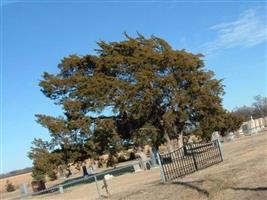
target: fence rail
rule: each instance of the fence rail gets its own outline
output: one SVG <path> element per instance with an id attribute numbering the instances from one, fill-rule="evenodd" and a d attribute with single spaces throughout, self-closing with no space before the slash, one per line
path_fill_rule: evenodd
<path id="1" fill-rule="evenodd" d="M 222 153 L 220 148 L 220 144 L 218 140 L 216 140 L 209 143 L 201 144 L 189 144 L 172 152 L 164 154 L 160 154 L 158 155 L 160 162 L 161 170 L 164 182 L 166 182 L 186 175 L 194 172 L 198 170 L 206 168 L 210 166 L 218 163 L 222 161 L 223 159 Z"/>

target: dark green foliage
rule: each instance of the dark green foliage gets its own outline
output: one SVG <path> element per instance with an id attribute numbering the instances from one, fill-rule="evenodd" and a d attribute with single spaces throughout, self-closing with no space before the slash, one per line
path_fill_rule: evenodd
<path id="1" fill-rule="evenodd" d="M 117 153 L 130 142 L 137 146 L 142 146 L 149 144 L 156 148 L 161 144 L 179 136 L 183 131 L 195 128 L 204 123 L 207 117 L 212 118 L 222 111 L 221 96 L 223 92 L 223 87 L 220 80 L 215 80 L 213 71 L 204 70 L 203 56 L 190 53 L 183 50 L 175 50 L 164 40 L 156 37 L 146 38 L 140 34 L 136 39 L 125 34 L 126 40 L 118 42 L 105 42 L 101 40 L 98 44 L 97 55 L 89 55 L 81 56 L 73 55 L 64 58 L 58 66 L 59 71 L 56 75 L 45 72 L 40 83 L 41 89 L 45 95 L 63 108 L 65 116 L 59 117 L 54 117 L 42 115 L 36 115 L 39 123 L 50 131 L 51 139 L 49 153 L 58 155 L 56 165 L 65 165 L 78 163 L 90 157 L 95 158 L 105 153 L 109 154 L 108 165 L 114 165 L 117 161 Z M 91 113 L 100 113 L 110 107 L 113 111 L 113 116 L 102 116 L 92 117 Z"/>
<path id="2" fill-rule="evenodd" d="M 198 127 L 194 132 L 196 135 L 200 136 L 203 140 L 208 141 L 210 141 L 212 133 L 215 131 L 219 131 L 223 137 L 224 136 L 230 132 L 237 131 L 240 127 L 244 119 L 241 117 L 232 112 L 229 112 L 223 109 L 222 109 L 216 114 L 218 115 L 212 116 L 213 115 L 208 116 L 199 122 L 199 126 Z"/>
<path id="3" fill-rule="evenodd" d="M 57 180 L 58 176 L 57 178 L 57 173 L 54 171 L 50 171 L 46 174 L 48 175 L 50 181 L 52 181 Z"/>
<path id="4" fill-rule="evenodd" d="M 40 139 L 36 139 L 33 141 L 33 145 L 30 152 L 28 153 L 29 158 L 33 160 L 33 164 L 32 175 L 33 179 L 36 180 L 41 181 L 39 180 L 45 181 L 46 174 L 47 175 L 48 175 L 50 179 L 54 179 L 55 180 L 57 178 L 55 172 L 60 164 L 62 164 L 62 155 L 58 153 L 52 153 L 49 151 L 50 145 L 49 143 L 44 141 Z"/>
<path id="5" fill-rule="evenodd" d="M 7 192 L 11 192 L 15 191 L 15 186 L 8 180 L 6 182 L 6 187 L 5 185 L 6 189 Z"/>
<path id="6" fill-rule="evenodd" d="M 219 130 L 222 135 L 223 136 L 230 132 L 232 132 L 238 130 L 243 122 L 244 122 L 244 120 L 243 118 L 239 116 L 234 113 L 230 112 L 226 112 L 224 116 L 223 114 L 223 124 L 220 128 Z"/>
<path id="7" fill-rule="evenodd" d="M 94 146 L 95 146 L 94 150 L 97 155 L 107 154 L 109 155 L 107 163 L 107 167 L 112 166 L 118 161 L 117 157 L 118 157 L 117 153 L 121 150 L 122 150 L 122 140 L 117 132 L 115 124 L 115 121 L 111 119 L 100 119 L 96 121 L 96 128 L 92 137 L 92 139 L 94 142 Z"/>

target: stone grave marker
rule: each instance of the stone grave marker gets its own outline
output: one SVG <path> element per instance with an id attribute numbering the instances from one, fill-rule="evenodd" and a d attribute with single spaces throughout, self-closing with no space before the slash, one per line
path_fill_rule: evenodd
<path id="1" fill-rule="evenodd" d="M 235 137 L 234 133 L 232 132 L 231 132 L 227 134 L 226 139 L 228 142 L 233 141 L 234 141 Z"/>
<path id="2" fill-rule="evenodd" d="M 211 141 L 219 140 L 220 142 L 220 136 L 218 131 L 212 133 Z"/>
<path id="3" fill-rule="evenodd" d="M 27 194 L 28 192 L 28 191 L 27 187 L 25 183 L 24 183 L 20 185 L 20 192 L 23 194 Z"/>
<path id="4" fill-rule="evenodd" d="M 137 172 L 141 171 L 141 169 L 139 163 L 137 163 L 133 165 L 134 171 Z"/>
<path id="5" fill-rule="evenodd" d="M 151 161 L 152 167 L 156 167 L 157 165 L 156 155 L 156 151 L 151 151 Z"/>

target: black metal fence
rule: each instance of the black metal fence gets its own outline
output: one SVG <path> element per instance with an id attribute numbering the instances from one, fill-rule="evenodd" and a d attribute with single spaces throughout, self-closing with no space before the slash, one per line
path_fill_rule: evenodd
<path id="1" fill-rule="evenodd" d="M 223 159 L 219 141 L 216 140 L 209 143 L 201 144 L 202 143 L 193 144 L 189 144 L 172 152 L 165 154 L 159 154 L 160 164 L 161 169 L 164 182 L 192 173 L 198 170 L 206 168 L 210 166 L 218 163 L 222 161 Z"/>

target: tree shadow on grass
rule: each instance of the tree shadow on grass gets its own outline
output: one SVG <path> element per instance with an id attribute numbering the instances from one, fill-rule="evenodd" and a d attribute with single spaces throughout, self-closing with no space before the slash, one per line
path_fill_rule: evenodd
<path id="1" fill-rule="evenodd" d="M 235 187 L 230 189 L 237 190 L 252 191 L 267 191 L 267 187 L 257 187 L 253 188 L 249 187 Z"/>
<path id="2" fill-rule="evenodd" d="M 195 183 L 201 183 L 205 181 L 201 180 L 198 180 L 200 181 L 194 181 L 186 182 L 176 181 L 171 184 L 175 184 L 180 185 L 187 187 L 191 188 L 191 189 L 195 190 L 200 193 L 203 194 L 208 197 L 209 196 L 209 192 L 206 190 L 199 187 L 194 184 Z"/>

